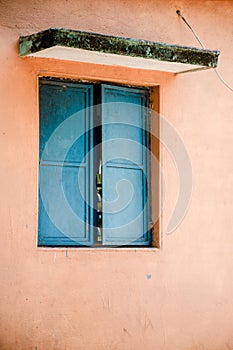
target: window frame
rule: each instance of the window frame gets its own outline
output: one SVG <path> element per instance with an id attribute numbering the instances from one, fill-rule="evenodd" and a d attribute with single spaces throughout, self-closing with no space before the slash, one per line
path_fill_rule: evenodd
<path id="1" fill-rule="evenodd" d="M 123 83 L 118 83 L 107 80 L 86 80 L 66 77 L 48 76 L 40 75 L 42 76 L 38 76 L 38 86 L 41 79 L 47 80 L 53 82 L 81 84 L 93 84 L 94 88 L 103 84 L 112 85 L 113 87 L 139 89 L 144 90 L 148 90 L 149 94 L 148 106 L 152 112 L 153 111 L 157 113 L 159 112 L 159 86 L 148 86 L 134 85 Z M 160 219 L 155 222 L 151 222 L 151 240 L 150 245 L 123 245 L 119 246 L 103 245 L 99 245 L 95 244 L 91 245 L 73 245 L 75 246 L 64 245 L 59 246 L 53 245 L 39 245 L 37 241 L 37 247 L 41 249 L 56 249 L 63 250 L 72 249 L 92 250 L 96 248 L 102 250 L 112 250 L 116 249 L 123 250 L 130 250 L 134 249 L 139 250 L 156 250 L 161 247 Z M 148 159 L 149 163 L 148 167 L 150 174 L 150 185 L 149 183 L 150 190 L 148 190 L 148 199 L 150 202 L 151 212 L 153 209 L 152 178 L 153 171 L 151 168 L 151 158 Z M 149 135 L 149 147 L 151 147 L 151 151 L 155 154 L 159 162 L 160 155 L 160 151 L 159 140 L 152 141 L 151 137 Z M 159 200 L 160 186 L 159 188 L 160 181 L 159 174 L 156 174 L 156 183 L 158 186 L 157 192 L 158 196 L 157 204 L 160 205 Z M 96 95 L 94 93 L 94 104 L 98 103 L 96 99 Z M 95 136 L 93 138 L 92 144 L 96 143 Z M 150 118 L 147 118 L 147 122 L 151 123 Z M 160 126 L 159 123 L 157 126 L 159 131 Z M 37 239 L 38 241 L 38 229 L 37 231 Z M 148 129 L 151 130 L 151 124 Z M 151 218 L 151 214 L 147 213 L 149 214 Z"/>

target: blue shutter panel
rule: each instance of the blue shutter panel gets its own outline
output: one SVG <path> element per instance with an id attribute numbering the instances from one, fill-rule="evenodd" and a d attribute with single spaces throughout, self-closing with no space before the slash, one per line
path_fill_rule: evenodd
<path id="1" fill-rule="evenodd" d="M 148 194 L 149 178 L 149 159 L 147 146 L 148 142 L 145 128 L 148 121 L 147 109 L 149 96 L 147 90 L 118 87 L 114 87 L 110 85 L 102 85 L 102 147 L 103 167 L 102 166 L 103 187 L 103 245 L 150 245 L 150 234 L 148 225 L 150 214 L 150 206 Z"/>
<path id="2" fill-rule="evenodd" d="M 39 230 L 38 241 L 39 245 L 63 246 L 89 245 L 93 244 L 93 215 L 89 205 L 93 206 L 93 188 L 90 188 L 90 183 L 92 176 L 92 166 L 93 162 L 92 155 L 88 153 L 92 146 L 92 142 L 93 138 L 91 129 L 93 122 L 92 109 L 91 109 L 93 97 L 92 89 L 92 85 L 78 84 L 41 80 L 40 83 L 40 169 L 39 180 L 40 184 L 39 197 Z"/>

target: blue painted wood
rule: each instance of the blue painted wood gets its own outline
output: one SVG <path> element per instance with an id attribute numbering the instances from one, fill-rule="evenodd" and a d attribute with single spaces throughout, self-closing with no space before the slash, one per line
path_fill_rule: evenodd
<path id="1" fill-rule="evenodd" d="M 93 125 L 93 115 L 91 107 L 93 103 L 93 86 L 84 84 L 76 84 L 65 82 L 58 82 L 42 79 L 40 82 L 40 174 L 39 178 L 40 182 L 39 211 L 39 227 L 38 244 L 42 246 L 66 246 L 89 245 L 93 245 L 93 228 L 87 224 L 93 225 L 93 212 L 89 206 L 93 206 L 93 187 L 90 191 L 90 180 L 93 179 L 93 158 L 92 154 L 88 154 L 89 150 L 93 147 L 93 131 L 88 131 Z"/>
<path id="2" fill-rule="evenodd" d="M 147 109 L 149 98 L 148 90 L 112 86 L 103 84 L 102 87 L 102 125 L 103 189 L 103 244 L 108 245 L 151 245 L 151 237 L 149 229 L 150 213 L 149 186 L 150 180 L 149 165 L 148 134 L 145 130 L 149 118 Z"/>
<path id="3" fill-rule="evenodd" d="M 93 103 L 93 85 L 40 79 L 40 166 L 39 227 L 38 244 L 42 246 L 67 246 L 94 245 L 94 221 L 95 211 L 93 210 L 96 193 L 95 182 L 95 162 L 93 154 L 88 152 L 94 147 L 94 133 L 92 128 L 94 123 L 92 107 Z M 149 176 L 149 159 L 147 147 L 148 139 L 147 134 L 144 129 L 149 119 L 145 108 L 148 104 L 149 96 L 147 90 L 104 85 L 102 87 L 102 133 L 103 189 L 103 245 L 150 245 L 151 239 L 148 225 L 150 221 Z"/>

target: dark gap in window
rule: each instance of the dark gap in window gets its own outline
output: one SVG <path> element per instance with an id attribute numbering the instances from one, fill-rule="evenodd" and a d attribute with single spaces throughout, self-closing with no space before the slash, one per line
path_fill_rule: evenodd
<path id="1" fill-rule="evenodd" d="M 95 175 L 94 183 L 96 187 L 95 191 L 96 195 L 95 224 L 95 231 L 94 244 L 97 246 L 102 244 L 102 149 L 101 145 L 102 141 L 102 137 L 101 114 L 101 85 L 97 83 L 94 87 L 94 136 L 95 158 L 95 168 L 94 177 Z"/>

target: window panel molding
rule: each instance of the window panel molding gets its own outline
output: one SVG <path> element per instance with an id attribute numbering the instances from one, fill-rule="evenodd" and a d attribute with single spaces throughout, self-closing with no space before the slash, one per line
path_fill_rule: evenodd
<path id="1" fill-rule="evenodd" d="M 88 211 L 89 211 L 85 220 L 92 228 L 86 237 L 77 237 L 73 240 L 66 237 L 52 237 L 41 231 L 48 228 L 42 228 L 42 224 L 40 220 L 41 214 L 41 203 L 39 206 L 39 237 L 38 244 L 40 248 L 57 248 L 61 249 L 67 247 L 72 249 L 76 248 L 89 249 L 97 248 L 102 250 L 115 249 L 147 249 L 145 248 L 153 249 L 160 246 L 160 233 L 153 228 L 159 225 L 156 223 L 151 229 L 151 203 L 153 207 L 153 201 L 150 188 L 151 184 L 150 173 L 150 163 L 147 158 L 143 170 L 149 177 L 149 185 L 146 190 L 148 192 L 147 199 L 149 202 L 149 207 L 143 217 L 144 223 L 143 231 L 146 233 L 135 241 L 135 237 L 128 237 L 126 240 L 116 236 L 109 240 L 106 236 L 102 236 L 102 241 L 100 245 L 96 240 L 96 236 L 94 226 L 96 226 L 96 218 L 97 214 L 96 210 L 92 210 L 88 204 Z M 101 102 L 101 110 L 98 111 L 103 119 L 104 112 L 104 106 L 108 104 L 104 91 L 108 90 L 117 91 L 124 97 L 128 93 L 135 97 L 137 97 L 141 100 L 141 104 L 145 103 L 145 107 L 149 107 L 149 99 L 155 92 L 150 95 L 151 90 L 145 88 L 124 86 L 106 83 L 99 83 L 83 82 L 73 80 L 41 77 L 39 80 L 42 87 L 44 85 L 52 87 L 54 85 L 66 90 L 70 88 L 74 93 L 78 91 L 79 93 L 85 91 L 85 95 L 91 88 L 91 102 L 88 108 L 92 109 L 94 103 Z M 86 180 L 85 189 L 88 193 L 88 201 L 94 208 L 96 204 L 95 182 L 96 178 L 96 154 L 86 166 L 88 169 Z M 88 120 L 88 125 L 91 126 L 86 135 L 88 138 L 87 146 L 89 150 L 96 145 L 95 124 L 90 125 Z M 130 165 L 111 162 L 106 168 L 112 168 L 115 173 L 118 172 L 117 168 L 125 169 L 130 168 Z M 71 168 L 76 167 L 85 167 L 81 162 L 77 162 L 73 162 L 68 161 L 61 164 Z M 47 162 L 43 158 L 40 162 L 40 167 L 49 166 L 57 166 L 58 164 Z M 150 144 L 143 134 L 141 143 L 146 147 Z M 133 166 L 130 172 L 134 172 L 141 164 Z M 145 201 L 145 188 L 141 193 L 142 200 Z M 96 117 L 99 122 L 99 117 L 93 112 L 92 118 L 93 122 Z M 105 171 L 103 167 L 103 187 L 105 182 L 104 175 Z M 148 115 L 143 117 L 148 124 Z M 141 188 L 146 187 L 141 179 Z M 43 103 L 40 95 L 40 107 Z M 148 228 L 150 229 L 145 230 L 145 221 Z M 106 235 L 103 228 L 102 235 Z M 63 103 L 61 98 L 58 103 Z M 87 102 L 89 97 L 85 97 Z M 98 98 L 95 96 L 100 94 Z M 157 143 L 156 147 L 160 147 Z M 143 158 L 145 162 L 145 154 Z"/>

